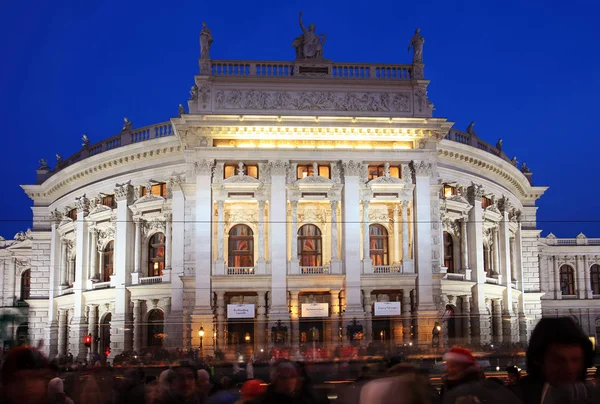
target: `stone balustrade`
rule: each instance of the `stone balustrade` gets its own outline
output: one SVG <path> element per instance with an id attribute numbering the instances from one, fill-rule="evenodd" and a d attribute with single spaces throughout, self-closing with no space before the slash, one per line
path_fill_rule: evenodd
<path id="1" fill-rule="evenodd" d="M 548 245 L 568 246 L 585 245 L 596 246 L 600 245 L 600 238 L 589 238 L 585 237 L 575 238 L 553 238 L 549 237 L 545 239 Z"/>
<path id="2" fill-rule="evenodd" d="M 255 273 L 254 267 L 228 267 L 227 270 L 227 275 L 254 275 Z"/>
<path id="3" fill-rule="evenodd" d="M 300 267 L 300 273 L 303 275 L 313 275 L 328 274 L 329 272 L 329 267 L 327 266 L 314 266 L 312 267 Z"/>
<path id="4" fill-rule="evenodd" d="M 392 80 L 410 80 L 412 77 L 412 65 L 388 65 L 361 63 L 323 63 L 323 68 L 327 69 L 327 73 L 319 76 L 322 77 L 341 79 L 369 79 Z M 294 63 L 286 62 L 282 62 L 219 60 L 210 60 L 210 75 L 215 76 L 260 77 L 294 77 Z"/>
<path id="5" fill-rule="evenodd" d="M 93 290 L 100 289 L 108 288 L 111 286 L 111 282 L 109 281 L 107 282 L 96 282 L 92 284 L 92 288 Z"/>
<path id="6" fill-rule="evenodd" d="M 505 153 L 488 143 L 480 139 L 476 136 L 455 129 L 451 129 L 445 137 L 445 139 L 453 141 L 478 148 L 479 149 L 485 151 L 501 158 L 506 161 L 510 162 L 510 160 Z"/>
<path id="7" fill-rule="evenodd" d="M 400 265 L 395 266 L 391 265 L 386 265 L 388 266 L 374 266 L 373 271 L 373 272 L 377 274 L 398 273 L 403 273 L 403 267 Z"/>
<path id="8" fill-rule="evenodd" d="M 499 284 L 499 280 L 496 278 L 494 278 L 486 277 L 486 283 L 491 284 L 497 284 L 495 285 Z"/>
<path id="9" fill-rule="evenodd" d="M 157 284 L 162 283 L 163 279 L 163 277 L 161 276 L 151 276 L 153 277 L 148 277 L 140 278 L 139 281 L 140 284 Z"/>
<path id="10" fill-rule="evenodd" d="M 455 273 L 447 273 L 445 277 L 445 279 L 450 280 L 454 280 L 463 281 L 466 279 L 466 275 L 465 274 Z"/>

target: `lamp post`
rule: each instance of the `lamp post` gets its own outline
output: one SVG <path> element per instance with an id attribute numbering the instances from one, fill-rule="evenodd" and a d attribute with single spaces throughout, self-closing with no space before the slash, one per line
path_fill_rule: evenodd
<path id="1" fill-rule="evenodd" d="M 251 338 L 249 333 L 246 333 L 244 338 L 246 343 L 248 343 L 246 344 L 250 343 L 250 340 Z"/>
<path id="2" fill-rule="evenodd" d="M 434 362 L 437 363 L 437 356 L 438 350 L 440 346 L 440 338 L 441 326 L 439 322 L 435 322 L 434 329 L 433 327 L 432 334 L 432 347 L 436 349 L 435 350 Z"/>
<path id="3" fill-rule="evenodd" d="M 202 356 L 203 343 L 204 331 L 203 327 L 201 325 L 199 332 L 198 331 L 200 342 L 200 355 Z"/>
<path id="4" fill-rule="evenodd" d="M 213 338 L 216 351 L 218 348 L 218 344 L 217 331 L 215 330 L 213 334 Z"/>

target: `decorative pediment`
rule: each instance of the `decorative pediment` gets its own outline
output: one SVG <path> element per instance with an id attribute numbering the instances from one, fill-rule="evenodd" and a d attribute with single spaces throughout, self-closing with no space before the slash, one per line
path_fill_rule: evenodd
<path id="1" fill-rule="evenodd" d="M 318 164 L 313 162 L 313 174 L 298 180 L 294 183 L 297 187 L 301 189 L 312 188 L 329 188 L 335 185 L 334 181 L 322 176 L 318 175 Z"/>
<path id="2" fill-rule="evenodd" d="M 472 209 L 472 205 L 467 201 L 467 199 L 460 195 L 454 195 L 450 197 L 443 200 L 444 206 L 447 211 L 451 211 L 460 213 L 462 215 L 466 215 Z"/>
<path id="3" fill-rule="evenodd" d="M 222 181 L 222 186 L 226 189 L 237 188 L 252 189 L 256 189 L 263 185 L 261 181 L 251 176 L 245 174 L 244 164 L 241 161 L 238 165 L 238 171 L 237 175 L 232 176 Z"/>

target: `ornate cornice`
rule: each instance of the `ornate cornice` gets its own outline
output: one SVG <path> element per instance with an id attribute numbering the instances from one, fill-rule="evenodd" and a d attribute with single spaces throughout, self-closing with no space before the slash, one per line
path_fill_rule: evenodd
<path id="1" fill-rule="evenodd" d="M 196 175 L 211 175 L 214 163 L 214 159 L 203 159 L 196 161 L 194 164 L 194 170 Z"/>
<path id="2" fill-rule="evenodd" d="M 356 161 L 350 160 L 348 161 L 343 161 L 342 164 L 344 175 L 345 176 L 360 176 L 363 165 L 363 163 Z"/>

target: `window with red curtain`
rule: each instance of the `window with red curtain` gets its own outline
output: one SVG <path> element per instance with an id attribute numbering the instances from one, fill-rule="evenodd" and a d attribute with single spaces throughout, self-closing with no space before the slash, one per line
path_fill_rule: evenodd
<path id="1" fill-rule="evenodd" d="M 228 266 L 237 268 L 242 267 L 254 267 L 253 243 L 254 241 L 252 229 L 246 225 L 241 224 L 233 227 L 229 233 Z"/>
<path id="2" fill-rule="evenodd" d="M 374 266 L 382 266 L 389 265 L 388 242 L 388 234 L 386 229 L 381 225 L 377 224 L 373 224 L 369 226 L 370 257 L 371 258 Z"/>
<path id="3" fill-rule="evenodd" d="M 298 231 L 298 253 L 300 261 L 300 266 L 307 267 L 315 267 L 322 266 L 322 244 L 321 233 L 317 226 L 308 224 L 310 225 L 303 225 Z"/>
<path id="4" fill-rule="evenodd" d="M 163 233 L 156 233 L 149 239 L 148 250 L 148 276 L 162 276 L 165 265 L 165 237 Z"/>
<path id="5" fill-rule="evenodd" d="M 103 265 L 101 277 L 101 282 L 110 282 L 110 276 L 114 274 L 113 271 L 114 247 L 114 241 L 110 241 L 104 249 L 103 254 Z"/>

